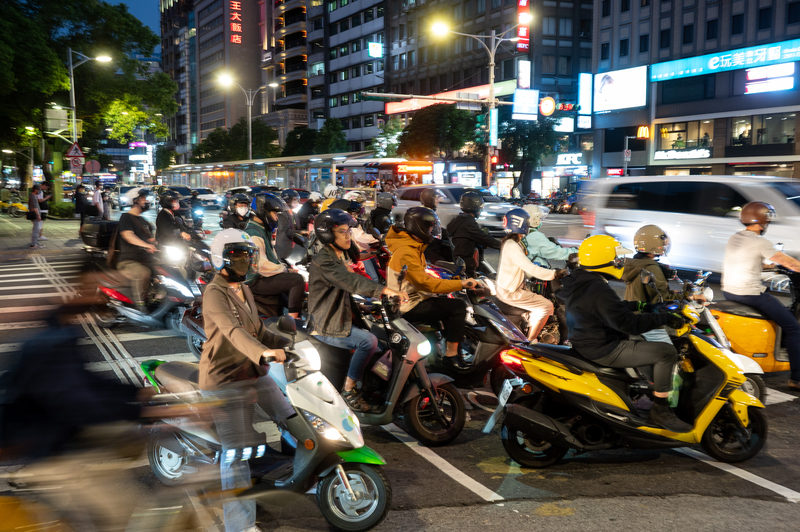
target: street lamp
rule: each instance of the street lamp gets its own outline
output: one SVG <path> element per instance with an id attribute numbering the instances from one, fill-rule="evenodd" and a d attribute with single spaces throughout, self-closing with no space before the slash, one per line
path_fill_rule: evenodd
<path id="1" fill-rule="evenodd" d="M 489 55 L 489 89 L 488 104 L 489 114 L 491 118 L 491 112 L 496 106 L 494 83 L 495 55 L 501 42 L 516 42 L 520 38 L 505 38 L 504 36 L 521 25 L 528 25 L 532 19 L 532 14 L 525 12 L 519 14 L 518 19 L 518 23 L 498 35 L 493 28 L 489 35 L 479 35 L 462 33 L 450 29 L 446 23 L 440 21 L 435 23 L 430 27 L 433 34 L 439 37 L 443 37 L 450 33 L 475 39 L 482 45 Z M 487 151 L 485 166 L 487 178 L 487 185 L 490 185 L 491 174 L 490 151 L 488 148 Z M 489 39 L 489 44 L 485 43 L 485 39 Z"/>
<path id="2" fill-rule="evenodd" d="M 218 79 L 219 83 L 225 87 L 229 87 L 232 85 L 236 85 L 242 90 L 245 95 L 248 113 L 247 112 L 248 132 L 248 160 L 252 160 L 252 108 L 255 97 L 265 87 L 261 87 L 255 91 L 251 89 L 247 90 L 233 80 L 231 76 L 227 74 L 222 74 Z"/>
<path id="3" fill-rule="evenodd" d="M 93 58 L 87 56 L 68 47 L 68 66 L 70 85 L 70 104 L 73 111 L 72 134 L 72 138 L 73 142 L 77 143 L 77 115 L 74 85 L 74 69 L 87 62 L 94 60 L 103 63 L 111 62 L 111 57 L 103 55 Z M 82 59 L 73 65 L 73 54 L 78 56 Z"/>

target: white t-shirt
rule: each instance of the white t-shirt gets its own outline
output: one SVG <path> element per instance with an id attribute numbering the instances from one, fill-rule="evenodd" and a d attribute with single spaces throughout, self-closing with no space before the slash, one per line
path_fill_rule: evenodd
<path id="1" fill-rule="evenodd" d="M 93 199 L 93 203 L 98 209 L 98 216 L 102 216 L 104 209 L 104 205 L 102 199 L 102 190 L 98 187 L 94 192 Z"/>
<path id="2" fill-rule="evenodd" d="M 778 252 L 770 241 L 752 231 L 744 230 L 733 235 L 727 243 L 723 267 L 722 284 L 723 291 L 738 295 L 759 295 L 767 289 L 762 283 L 761 278 L 764 260 L 772 257 Z"/>

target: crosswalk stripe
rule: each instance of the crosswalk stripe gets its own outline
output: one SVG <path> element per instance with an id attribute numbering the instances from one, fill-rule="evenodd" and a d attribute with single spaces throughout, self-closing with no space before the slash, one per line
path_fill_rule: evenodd
<path id="1" fill-rule="evenodd" d="M 6 287 L 0 287 L 0 290 L 4 291 L 11 290 L 36 289 L 48 288 L 52 288 L 54 286 L 51 284 L 44 285 L 29 285 Z M 69 283 L 70 286 L 78 286 L 80 283 Z M 34 294 L 20 294 L 23 295 L 31 295 L 35 296 L 35 292 Z"/>
<path id="2" fill-rule="evenodd" d="M 0 279 L 15 277 L 15 278 L 22 277 L 33 277 L 39 279 L 44 279 L 45 277 L 40 270 L 36 272 L 22 273 L 8 274 L 4 274 L 0 275 Z M 67 273 L 59 274 L 63 277 L 73 277 L 80 276 L 80 270 L 75 270 L 76 273 Z M 10 282 L 17 282 L 20 280 L 15 280 L 13 281 L 7 281 Z"/>
<path id="3" fill-rule="evenodd" d="M 0 272 L 7 271 L 16 271 L 30 269 L 38 272 L 39 268 L 35 264 L 29 263 L 24 263 L 19 265 L 11 266 L 0 266 Z M 81 269 L 75 266 L 78 265 L 82 265 L 84 261 L 80 261 L 76 262 L 64 262 L 54 263 L 51 265 L 55 268 L 63 268 L 68 267 L 74 269 Z"/>
<path id="4" fill-rule="evenodd" d="M 26 294 L 4 295 L 0 296 L 0 300 L 14 300 L 19 299 L 23 297 L 30 299 L 46 298 L 55 297 L 61 297 L 63 293 L 59 292 L 48 292 L 44 293 Z M 23 289 L 23 287 L 19 289 Z"/>
<path id="5" fill-rule="evenodd" d="M 18 330 L 22 329 L 43 328 L 47 327 L 48 323 L 45 321 L 29 321 L 25 322 L 0 323 L 0 331 L 7 330 Z"/>
<path id="6" fill-rule="evenodd" d="M 161 338 L 178 337 L 181 335 L 169 330 L 162 331 L 152 331 L 144 333 L 125 333 L 117 335 L 116 338 L 121 342 L 127 342 L 147 340 L 156 340 Z M 0 353 L 15 352 L 20 350 L 23 346 L 23 342 L 18 342 L 14 343 L 8 343 L 0 344 Z M 88 337 L 79 338 L 76 343 L 80 346 L 94 345 L 92 338 Z M 43 323 L 45 327 L 47 322 L 28 322 L 31 323 Z"/>
<path id="7" fill-rule="evenodd" d="M 59 308 L 61 305 L 43 305 L 41 306 L 17 307 L 0 307 L 0 314 L 21 314 L 39 312 L 51 311 Z"/>

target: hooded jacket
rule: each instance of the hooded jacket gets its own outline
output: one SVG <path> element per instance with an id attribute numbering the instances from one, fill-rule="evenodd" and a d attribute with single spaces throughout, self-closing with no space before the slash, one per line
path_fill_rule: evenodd
<path id="1" fill-rule="evenodd" d="M 481 229 L 475 217 L 470 214 L 462 213 L 452 219 L 447 226 L 447 231 L 449 234 L 454 247 L 453 253 L 455 257 L 472 258 L 476 248 L 476 243 L 489 248 L 500 249 L 501 242 L 488 234 Z"/>
<path id="2" fill-rule="evenodd" d="M 566 311 L 570 342 L 580 355 L 591 360 L 599 359 L 611 353 L 621 341 L 629 340 L 629 335 L 637 335 L 666 325 L 669 320 L 669 314 L 638 314 L 633 311 L 634 305 L 621 300 L 601 275 L 580 268 L 562 279 L 562 289 L 559 295 L 566 301 Z"/>
<path id="3" fill-rule="evenodd" d="M 670 301 L 678 299 L 678 294 L 670 290 L 666 276 L 664 272 L 664 266 L 643 253 L 638 253 L 631 259 L 626 259 L 622 279 L 626 283 L 625 300 L 630 301 L 640 301 L 652 304 L 660 302 L 659 292 L 665 301 Z M 644 268 L 655 275 L 658 294 L 653 288 L 642 283 L 640 278 L 641 272 Z"/>
<path id="4" fill-rule="evenodd" d="M 387 285 L 390 289 L 405 291 L 409 294 L 409 302 L 403 303 L 400 307 L 401 313 L 406 313 L 424 300 L 436 294 L 443 294 L 461 290 L 461 280 L 442 280 L 428 274 L 425 270 L 427 265 L 424 253 L 426 245 L 416 240 L 405 231 L 392 227 L 386 237 L 386 244 L 392 255 L 387 268 Z M 407 266 L 407 272 L 402 284 L 398 283 L 398 278 L 403 266 Z"/>
<path id="5" fill-rule="evenodd" d="M 549 240 L 545 234 L 538 230 L 532 230 L 525 238 L 528 258 L 533 261 L 538 258 L 553 260 L 568 260 L 570 254 L 579 252 L 577 247 L 563 247 Z"/>

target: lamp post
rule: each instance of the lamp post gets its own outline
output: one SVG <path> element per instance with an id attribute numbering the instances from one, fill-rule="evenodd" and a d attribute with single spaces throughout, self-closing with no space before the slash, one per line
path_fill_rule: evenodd
<path id="1" fill-rule="evenodd" d="M 451 30 L 445 23 L 441 22 L 434 23 L 431 28 L 434 35 L 442 37 L 450 33 L 457 35 L 473 38 L 481 44 L 487 52 L 489 56 L 489 94 L 488 98 L 489 120 L 490 131 L 492 126 L 491 121 L 492 110 L 496 108 L 496 103 L 494 85 L 495 56 L 501 42 L 516 42 L 520 38 L 506 38 L 504 36 L 521 25 L 528 25 L 533 17 L 528 13 L 521 13 L 518 18 L 519 22 L 498 35 L 494 28 L 489 35 L 480 35 L 463 33 Z M 485 160 L 485 170 L 487 178 L 487 186 L 491 185 L 491 145 L 487 146 L 487 152 Z M 489 44 L 484 40 L 489 39 Z"/>
<path id="2" fill-rule="evenodd" d="M 74 69 L 85 63 L 93 60 L 105 63 L 113 60 L 108 56 L 99 56 L 95 58 L 91 58 L 79 52 L 74 51 L 68 46 L 68 66 L 70 85 L 70 104 L 73 111 L 72 134 L 72 138 L 73 142 L 77 142 L 77 115 L 74 84 Z M 73 65 L 73 54 L 78 56 L 82 59 Z"/>
<path id="3" fill-rule="evenodd" d="M 248 160 L 252 160 L 252 105 L 253 107 L 255 96 L 265 87 L 261 87 L 257 90 L 245 89 L 237 83 L 227 74 L 224 74 L 217 79 L 223 86 L 228 87 L 232 85 L 236 85 L 242 90 L 246 97 L 248 130 Z"/>

